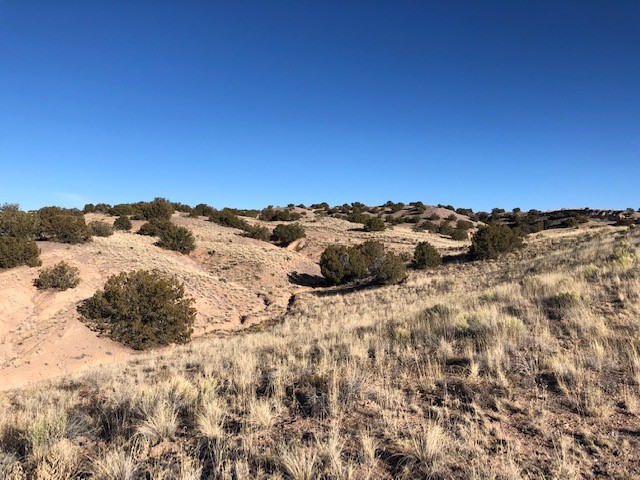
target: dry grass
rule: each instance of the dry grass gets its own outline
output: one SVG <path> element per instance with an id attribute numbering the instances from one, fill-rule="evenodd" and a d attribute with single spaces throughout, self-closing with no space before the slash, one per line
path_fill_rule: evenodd
<path id="1" fill-rule="evenodd" d="M 327 295 L 300 293 L 282 321 L 260 331 L 210 339 L 160 354 L 149 353 L 123 365 L 98 369 L 26 390 L 7 392 L 0 399 L 0 473 L 7 478 L 176 478 L 290 478 L 294 479 L 435 478 L 639 478 L 640 432 L 638 426 L 640 382 L 640 263 L 638 234 L 609 229 L 596 232 L 536 236 L 523 252 L 496 262 L 449 264 L 433 272 L 413 273 L 404 285 Z M 336 220 L 306 221 L 338 228 Z M 316 235 L 334 235 L 323 226 Z"/>

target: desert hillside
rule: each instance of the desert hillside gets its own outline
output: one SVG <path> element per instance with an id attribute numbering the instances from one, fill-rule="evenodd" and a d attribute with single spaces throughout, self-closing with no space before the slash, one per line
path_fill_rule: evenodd
<path id="1" fill-rule="evenodd" d="M 285 247 L 243 236 L 241 230 L 216 224 L 205 217 L 175 213 L 170 221 L 193 232 L 197 248 L 186 255 L 156 247 L 153 238 L 134 233 L 144 222 L 134 221 L 133 229 L 76 246 L 40 241 L 42 268 L 18 267 L 0 272 L 1 365 L 0 474 L 7 478 L 239 478 L 351 478 L 636 478 L 640 476 L 640 336 L 640 236 L 637 229 L 590 220 L 569 228 L 547 229 L 526 236 L 524 248 L 494 260 L 472 261 L 465 255 L 470 243 L 415 227 L 416 222 L 397 222 L 380 231 L 364 231 L 358 223 L 310 209 L 296 208 L 307 236 Z M 110 274 L 140 268 L 159 270 L 176 276 L 196 302 L 197 315 L 191 344 L 137 352 L 94 332 L 79 317 L 75 306 L 103 286 Z M 325 286 L 317 261 L 330 244 L 358 245 L 373 238 L 408 259 L 419 242 L 430 242 L 446 260 L 442 266 L 424 270 L 410 269 L 406 280 L 394 285 Z M 80 285 L 64 292 L 38 292 L 31 283 L 39 270 L 62 260 L 80 269 Z M 276 223 L 247 216 L 248 224 L 272 228 Z M 113 222 L 113 217 L 91 212 L 86 219 Z M 484 223 L 475 220 L 472 232 Z"/>

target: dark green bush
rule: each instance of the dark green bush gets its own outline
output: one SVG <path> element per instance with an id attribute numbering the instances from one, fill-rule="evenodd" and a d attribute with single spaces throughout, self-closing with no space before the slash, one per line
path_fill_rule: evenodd
<path id="1" fill-rule="evenodd" d="M 209 219 L 210 221 L 225 227 L 235 228 L 245 230 L 250 226 L 245 220 L 240 218 L 235 214 L 229 210 L 224 209 L 222 210 L 215 210 L 210 214 Z"/>
<path id="2" fill-rule="evenodd" d="M 329 245 L 323 252 L 320 259 L 320 266 L 322 274 L 330 284 L 343 284 L 358 279 L 363 278 L 367 273 L 367 268 L 365 258 L 357 248 L 340 245 Z"/>
<path id="3" fill-rule="evenodd" d="M 364 224 L 364 230 L 368 232 L 384 231 L 386 228 L 385 222 L 381 218 L 377 217 L 369 217 Z"/>
<path id="4" fill-rule="evenodd" d="M 356 213 L 352 213 L 347 216 L 346 220 L 353 223 L 357 223 L 364 224 L 371 218 L 370 216 L 360 212 L 354 212 Z"/>
<path id="5" fill-rule="evenodd" d="M 114 231 L 113 226 L 105 222 L 95 220 L 97 221 L 92 221 L 87 225 L 90 232 L 93 236 L 103 237 L 107 237 L 113 235 Z"/>
<path id="6" fill-rule="evenodd" d="M 170 220 L 175 210 L 172 203 L 163 198 L 156 198 L 151 202 L 141 203 L 141 210 L 142 214 L 146 220 L 161 219 Z"/>
<path id="7" fill-rule="evenodd" d="M 117 217 L 135 215 L 133 214 L 138 213 L 132 204 L 125 203 L 119 204 L 112 206 L 109 211 L 109 215 Z"/>
<path id="8" fill-rule="evenodd" d="M 40 233 L 40 238 L 47 239 L 55 242 L 72 244 L 85 243 L 90 240 L 91 234 L 86 224 L 82 212 L 78 215 L 74 213 L 62 213 L 50 216 L 45 216 L 44 221 L 41 216 Z"/>
<path id="9" fill-rule="evenodd" d="M 354 281 L 367 279 L 371 281 L 383 284 L 397 283 L 406 277 L 406 265 L 400 257 L 392 253 L 387 253 L 381 243 L 376 241 L 368 241 L 354 247 L 339 245 L 329 245 L 321 255 L 320 264 L 322 274 L 330 284 L 342 284 Z"/>
<path id="10" fill-rule="evenodd" d="M 468 240 L 468 233 L 466 229 L 463 229 L 457 228 L 452 231 L 451 235 L 451 239 L 457 241 L 464 241 Z"/>
<path id="11" fill-rule="evenodd" d="M 202 203 L 197 205 L 196 205 L 190 214 L 190 216 L 194 217 L 203 216 L 209 216 L 216 211 L 214 210 L 216 209 L 206 204 Z"/>
<path id="12" fill-rule="evenodd" d="M 173 225 L 171 228 L 160 230 L 157 245 L 162 248 L 179 252 L 183 254 L 187 254 L 195 249 L 195 240 L 192 232 L 186 228 Z"/>
<path id="13" fill-rule="evenodd" d="M 442 264 L 442 258 L 436 249 L 429 242 L 419 242 L 415 249 L 413 259 L 413 264 L 416 268 L 423 269 L 436 267 Z"/>
<path id="14" fill-rule="evenodd" d="M 154 219 L 146 223 L 141 226 L 137 233 L 141 235 L 154 236 L 160 236 L 160 233 L 165 230 L 171 229 L 174 225 L 171 221 L 162 219 Z"/>
<path id="15" fill-rule="evenodd" d="M 405 262 L 397 255 L 391 252 L 386 254 L 380 265 L 373 267 L 370 271 L 376 282 L 385 285 L 395 284 L 403 280 L 407 277 L 407 268 Z"/>
<path id="16" fill-rule="evenodd" d="M 39 266 L 41 263 L 39 256 L 40 252 L 35 241 L 24 237 L 14 237 L 4 236 L 0 238 L 0 269 L 6 269 L 24 265 L 32 267 Z"/>
<path id="17" fill-rule="evenodd" d="M 259 216 L 261 220 L 270 221 L 295 221 L 300 219 L 301 215 L 288 209 L 276 209 L 271 206 L 269 206 L 262 210 Z"/>
<path id="18" fill-rule="evenodd" d="M 306 235 L 304 228 L 298 224 L 278 224 L 274 229 L 272 235 L 272 240 L 283 245 L 287 245 L 298 239 L 305 237 Z"/>
<path id="19" fill-rule="evenodd" d="M 268 228 L 257 225 L 250 225 L 244 230 L 243 236 L 263 241 L 269 241 L 271 237 L 272 233 Z"/>
<path id="20" fill-rule="evenodd" d="M 38 216 L 35 214 L 22 211 L 12 208 L 7 208 L 4 206 L 0 210 L 0 236 L 9 236 L 16 237 L 33 238 L 38 234 L 39 226 Z"/>
<path id="21" fill-rule="evenodd" d="M 449 236 L 453 233 L 454 229 L 449 222 L 445 221 L 438 228 L 438 232 L 442 235 Z"/>
<path id="22" fill-rule="evenodd" d="M 173 343 L 186 343 L 190 340 L 197 311 L 192 306 L 194 299 L 184 297 L 184 286 L 176 279 L 155 271 L 139 270 L 111 276 L 106 283 L 104 289 L 83 302 L 78 308 L 79 313 L 97 329 L 104 332 L 111 338 L 135 349 L 140 350 Z"/>
<path id="23" fill-rule="evenodd" d="M 61 262 L 53 266 L 43 269 L 34 281 L 34 285 L 41 290 L 49 290 L 49 289 L 61 291 L 76 287 L 80 283 L 79 269 L 71 266 L 65 262 Z"/>
<path id="24" fill-rule="evenodd" d="M 521 248 L 523 245 L 523 239 L 508 226 L 499 224 L 492 224 L 482 227 L 477 231 L 473 237 L 470 252 L 471 257 L 475 259 L 494 259 L 505 253 L 509 253 Z"/>
<path id="25" fill-rule="evenodd" d="M 459 229 L 464 230 L 468 230 L 472 228 L 473 227 L 473 223 L 471 221 L 463 220 L 458 220 L 456 224 L 456 228 Z"/>
<path id="26" fill-rule="evenodd" d="M 96 208 L 94 204 L 88 203 L 90 204 L 85 204 L 84 208 L 83 209 L 83 213 L 87 214 L 88 213 L 94 213 L 96 210 Z"/>
<path id="27" fill-rule="evenodd" d="M 132 224 L 130 219 L 126 215 L 122 215 L 117 218 L 114 222 L 113 226 L 115 230 L 130 231 L 132 228 Z"/>

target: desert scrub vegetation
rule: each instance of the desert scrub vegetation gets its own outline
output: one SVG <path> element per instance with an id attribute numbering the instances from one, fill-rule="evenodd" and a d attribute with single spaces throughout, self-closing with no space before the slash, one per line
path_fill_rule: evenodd
<path id="1" fill-rule="evenodd" d="M 472 243 L 469 254 L 472 258 L 480 260 L 497 258 L 503 254 L 513 252 L 523 247 L 523 240 L 521 236 L 507 225 L 499 224 L 490 224 L 479 228 L 472 238 Z"/>
<path id="2" fill-rule="evenodd" d="M 287 222 L 292 221 L 296 221 L 301 219 L 301 214 L 293 211 L 289 208 L 283 209 L 277 209 L 272 206 L 268 206 L 260 212 L 259 217 L 261 220 L 268 221 L 283 221 Z"/>
<path id="3" fill-rule="evenodd" d="M 392 252 L 387 252 L 383 244 L 369 239 L 358 246 L 330 245 L 323 251 L 319 262 L 322 274 L 329 284 L 340 285 L 356 281 L 378 283 L 386 285 L 399 282 L 405 279 L 407 275 L 406 264 L 400 257 Z"/>
<path id="4" fill-rule="evenodd" d="M 533 239 L 521 250 L 492 262 L 448 263 L 429 275 L 414 272 L 404 284 L 335 295 L 299 294 L 282 320 L 251 332 L 204 340 L 165 352 L 139 356 L 132 361 L 0 395 L 0 466 L 22 478 L 46 478 L 42 472 L 61 471 L 57 478 L 368 478 L 409 480 L 419 478 L 494 479 L 639 478 L 640 361 L 636 322 L 640 311 L 640 234 L 610 231 Z M 565 293 L 574 297 L 559 318 L 551 318 L 545 308 L 547 300 Z M 380 245 L 369 244 L 366 255 L 379 259 Z"/>
<path id="5" fill-rule="evenodd" d="M 78 311 L 91 327 L 105 333 L 111 338 L 137 350 L 141 350 L 173 343 L 187 343 L 190 339 L 196 312 L 192 305 L 193 299 L 184 297 L 184 286 L 176 279 L 156 271 L 139 270 L 111 276 L 107 281 L 104 288 L 78 306 Z"/>
<path id="6" fill-rule="evenodd" d="M 40 290 L 52 290 L 63 291 L 71 288 L 75 288 L 80 282 L 79 269 L 71 266 L 65 262 L 60 262 L 53 266 L 43 269 L 33 283 Z"/>
<path id="7" fill-rule="evenodd" d="M 0 236 L 0 269 L 8 269 L 23 265 L 34 267 L 41 265 L 40 256 L 40 251 L 35 241 L 24 237 Z"/>
<path id="8" fill-rule="evenodd" d="M 66 209 L 54 206 L 52 207 L 43 207 L 38 212 L 38 235 L 39 239 L 52 241 L 61 243 L 76 244 L 85 243 L 91 240 L 91 233 L 85 222 L 84 215 L 80 210 L 74 209 Z"/>
<path id="9" fill-rule="evenodd" d="M 113 227 L 115 230 L 126 231 L 130 231 L 132 228 L 132 223 L 128 216 L 124 215 L 120 215 L 122 216 L 118 216 L 114 222 Z"/>
<path id="10" fill-rule="evenodd" d="M 152 236 L 160 236 L 161 232 L 171 229 L 175 226 L 170 220 L 162 219 L 154 219 L 152 220 L 141 225 L 141 226 L 137 232 L 139 235 Z"/>
<path id="11" fill-rule="evenodd" d="M 369 217 L 364 223 L 364 228 L 363 226 L 364 231 L 369 232 L 375 232 L 384 231 L 386 228 L 385 221 L 378 217 Z"/>
<path id="12" fill-rule="evenodd" d="M 96 220 L 89 222 L 87 226 L 92 236 L 103 237 L 107 237 L 113 235 L 114 231 L 113 226 L 106 222 Z"/>
<path id="13" fill-rule="evenodd" d="M 434 268 L 442 264 L 442 258 L 437 249 L 427 242 L 421 242 L 416 245 L 413 256 L 413 267 L 420 269 Z"/>
<path id="14" fill-rule="evenodd" d="M 285 246 L 295 241 L 306 236 L 306 234 L 303 226 L 299 224 L 278 224 L 274 229 L 272 233 L 271 239 L 275 242 L 281 245 Z"/>
<path id="15" fill-rule="evenodd" d="M 195 243 L 195 239 L 191 231 L 184 227 L 176 226 L 172 224 L 171 227 L 162 229 L 159 232 L 159 239 L 156 245 L 162 248 L 179 252 L 183 254 L 187 254 L 194 250 L 196 246 Z"/>

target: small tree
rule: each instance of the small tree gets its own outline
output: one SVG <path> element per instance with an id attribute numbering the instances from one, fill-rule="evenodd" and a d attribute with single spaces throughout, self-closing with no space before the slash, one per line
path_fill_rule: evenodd
<path id="1" fill-rule="evenodd" d="M 132 223 L 128 216 L 124 215 L 121 215 L 115 220 L 113 225 L 114 229 L 124 231 L 130 231 L 132 228 Z"/>
<path id="2" fill-rule="evenodd" d="M 407 276 L 407 270 L 405 262 L 397 255 L 391 252 L 392 253 L 387 253 L 380 265 L 372 269 L 371 272 L 374 277 L 376 282 L 385 285 L 395 284 L 404 280 Z"/>
<path id="3" fill-rule="evenodd" d="M 141 235 L 154 236 L 160 236 L 160 233 L 165 230 L 171 229 L 174 225 L 171 221 L 162 219 L 155 219 L 143 224 L 140 228 L 137 233 Z"/>
<path id="4" fill-rule="evenodd" d="M 304 228 L 298 224 L 279 224 L 273 229 L 272 240 L 283 245 L 287 245 L 298 239 L 302 238 L 306 236 Z"/>
<path id="5" fill-rule="evenodd" d="M 64 262 L 60 262 L 52 267 L 46 268 L 41 271 L 38 277 L 34 280 L 34 284 L 38 289 L 43 290 L 51 289 L 61 291 L 76 287 L 80 283 L 79 269 L 71 266 Z"/>
<path id="6" fill-rule="evenodd" d="M 413 264 L 416 268 L 423 269 L 436 267 L 442 264 L 442 258 L 436 249 L 429 242 L 419 242 L 415 249 L 413 260 Z"/>
<path id="7" fill-rule="evenodd" d="M 468 235 L 467 230 L 458 228 L 457 228 L 452 231 L 451 235 L 451 239 L 457 241 L 464 241 L 468 240 Z"/>
<path id="8" fill-rule="evenodd" d="M 172 343 L 186 343 L 190 340 L 197 311 L 192 306 L 194 299 L 184 297 L 184 287 L 176 278 L 164 275 L 157 271 L 138 270 L 114 275 L 108 279 L 103 290 L 99 291 L 81 304 L 78 308 L 79 313 L 97 329 L 104 332 L 111 338 L 135 349 L 139 350 Z"/>
<path id="9" fill-rule="evenodd" d="M 154 201 L 142 204 L 141 206 L 142 214 L 146 220 L 161 219 L 170 220 L 175 210 L 173 204 L 167 200 L 163 198 L 155 198 Z"/>
<path id="10" fill-rule="evenodd" d="M 385 222 L 381 218 L 377 217 L 370 217 L 365 221 L 364 226 L 364 230 L 368 232 L 380 231 L 384 231 L 386 228 Z"/>
<path id="11" fill-rule="evenodd" d="M 519 235 L 506 225 L 498 224 L 490 224 L 480 228 L 473 237 L 471 247 L 469 252 L 472 258 L 480 260 L 485 259 L 494 259 L 505 253 L 509 253 L 523 247 L 523 239 Z"/>
<path id="12" fill-rule="evenodd" d="M 49 233 L 51 240 L 56 242 L 72 244 L 85 243 L 91 240 L 91 234 L 85 222 L 84 217 L 71 214 L 60 214 L 50 218 L 48 222 L 50 228 Z"/>
<path id="13" fill-rule="evenodd" d="M 368 271 L 365 258 L 357 248 L 340 245 L 329 245 L 323 252 L 320 259 L 320 266 L 322 275 L 326 278 L 329 283 L 338 285 L 365 277 Z"/>
<path id="14" fill-rule="evenodd" d="M 103 237 L 107 237 L 113 235 L 114 231 L 113 226 L 105 222 L 100 221 L 92 221 L 88 223 L 88 228 L 90 232 L 93 236 Z"/>
<path id="15" fill-rule="evenodd" d="M 162 248 L 177 251 L 183 254 L 187 254 L 195 249 L 195 240 L 191 231 L 183 227 L 173 226 L 171 228 L 165 229 L 160 231 L 157 245 Z"/>
<path id="16" fill-rule="evenodd" d="M 271 237 L 272 233 L 268 228 L 257 225 L 250 225 L 244 230 L 243 236 L 254 239 L 264 241 L 269 241 Z"/>
<path id="17" fill-rule="evenodd" d="M 4 269 L 13 268 L 18 266 L 25 265 L 32 267 L 39 266 L 41 262 L 39 257 L 40 251 L 35 241 L 24 237 L 11 237 L 5 236 L 0 238 L 0 269 Z"/>

